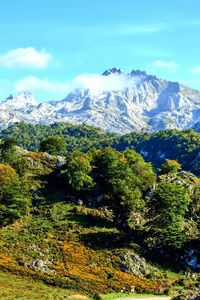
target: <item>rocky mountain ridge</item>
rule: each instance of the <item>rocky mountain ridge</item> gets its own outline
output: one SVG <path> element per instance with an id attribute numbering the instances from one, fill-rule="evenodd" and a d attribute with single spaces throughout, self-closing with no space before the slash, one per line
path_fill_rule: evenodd
<path id="1" fill-rule="evenodd" d="M 129 73 L 125 73 L 116 68 L 112 68 L 105 71 L 101 76 L 107 76 L 123 82 L 123 86 L 116 90 L 106 91 L 101 90 L 95 93 L 89 89 L 76 89 L 67 95 L 67 97 L 60 101 L 51 101 L 38 104 L 31 93 L 27 92 L 22 92 L 16 97 L 11 96 L 1 102 L 0 113 L 0 129 L 6 128 L 14 123 L 21 121 L 26 121 L 35 124 L 49 124 L 60 121 L 65 122 L 82 123 L 102 128 L 108 131 L 123 134 L 133 131 L 157 131 L 168 128 L 172 128 L 185 129 L 193 126 L 200 121 L 200 92 L 175 82 L 159 79 L 155 76 L 149 75 L 145 71 L 134 70 Z"/>

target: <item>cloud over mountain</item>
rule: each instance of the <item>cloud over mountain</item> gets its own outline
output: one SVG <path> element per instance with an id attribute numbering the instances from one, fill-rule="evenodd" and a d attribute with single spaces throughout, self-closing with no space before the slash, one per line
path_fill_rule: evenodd
<path id="1" fill-rule="evenodd" d="M 72 91 L 77 88 L 89 90 L 89 94 L 95 95 L 103 92 L 116 91 L 122 91 L 128 88 L 137 88 L 137 84 L 142 80 L 142 75 L 133 77 L 132 76 L 128 76 L 121 72 L 121 74 L 112 72 L 107 76 L 96 74 L 81 74 L 77 76 L 71 80 L 63 82 L 54 81 L 47 78 L 40 78 L 36 76 L 28 76 L 21 79 L 15 82 L 15 89 L 18 93 L 24 90 L 38 91 L 36 90 L 45 91 L 50 91 L 59 95 L 66 96 L 67 93 Z"/>

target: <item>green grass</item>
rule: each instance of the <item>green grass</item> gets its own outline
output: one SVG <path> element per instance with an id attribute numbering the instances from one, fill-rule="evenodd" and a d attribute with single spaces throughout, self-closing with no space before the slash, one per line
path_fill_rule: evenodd
<path id="1" fill-rule="evenodd" d="M 156 297 L 155 295 L 151 294 L 146 294 L 130 293 L 108 293 L 110 294 L 101 295 L 102 299 L 105 300 L 113 300 L 117 298 L 128 297 L 137 297 L 138 299 L 142 297 L 145 297 L 151 299 L 152 297 Z M 159 295 L 159 297 L 163 297 L 163 299 L 166 299 L 164 298 L 168 296 L 163 295 Z"/>
<path id="2" fill-rule="evenodd" d="M 91 299 L 83 294 L 80 294 L 72 290 L 51 286 L 49 286 L 41 282 L 36 281 L 30 278 L 26 278 L 6 272 L 0 271 L 0 300 L 13 300 L 17 299 L 22 300 L 55 300 L 74 299 L 78 300 L 78 299 Z M 150 299 L 156 295 L 150 294 L 124 293 L 108 293 L 110 294 L 101 295 L 102 300 L 111 300 L 122 297 L 137 297 L 138 299 L 141 297 L 146 297 Z M 162 297 L 165 299 L 165 296 Z"/>
<path id="3" fill-rule="evenodd" d="M 12 300 L 16 299 L 25 300 L 60 300 L 67 299 L 71 295 L 75 292 L 62 288 L 54 287 L 46 285 L 40 282 L 35 281 L 31 279 L 27 279 L 20 276 L 11 274 L 12 273 L 4 272 L 0 271 L 0 299 L 5 300 Z"/>
<path id="4" fill-rule="evenodd" d="M 123 285 L 123 281 L 119 281 L 118 287 L 107 286 L 106 273 L 104 274 L 103 268 L 113 268 L 112 273 L 115 269 L 119 270 L 119 257 L 128 251 L 128 247 L 124 242 L 124 238 L 110 222 L 105 220 L 103 216 L 95 215 L 99 212 L 94 209 L 89 209 L 83 206 L 82 207 L 63 201 L 54 201 L 50 205 L 47 200 L 46 205 L 42 204 L 35 208 L 31 215 L 22 220 L 0 230 L 0 254 L 6 254 L 8 258 L 2 264 L 3 269 L 9 270 L 14 274 L 20 274 L 24 277 L 26 275 L 30 278 L 36 278 L 47 283 L 62 287 L 70 288 L 91 294 L 95 292 L 105 293 L 120 290 Z M 80 256 L 80 259 L 86 259 L 90 255 L 91 264 L 99 268 L 100 273 L 97 279 L 101 277 L 101 287 L 96 283 L 93 285 L 92 281 L 87 285 L 79 271 L 79 266 L 77 265 L 74 275 L 66 276 L 66 269 L 71 259 L 73 263 L 73 252 L 64 254 L 62 245 L 71 245 L 79 253 L 76 243 L 85 249 L 80 248 L 80 255 L 84 255 L 85 257 Z M 39 259 L 44 260 L 55 273 L 47 274 L 38 270 L 34 270 L 30 267 L 33 261 Z M 159 268 L 155 280 L 162 281 L 163 277 L 170 281 L 178 277 L 177 273 L 167 272 Z M 13 289 L 9 287 L 6 293 L 3 293 L 0 299 L 10 299 L 5 297 Z M 81 269 L 86 267 L 87 273 L 89 277 L 87 262 L 86 265 L 82 265 Z M 43 298 L 27 298 L 30 299 L 55 299 L 53 298 L 45 298 L 46 294 Z M 127 294 L 123 293 L 116 296 L 126 296 Z M 59 268 L 54 271 L 55 265 Z M 59 289 L 63 294 L 65 290 Z M 51 288 L 47 287 L 50 293 Z M 70 255 L 66 259 L 65 255 Z M 74 269 L 72 264 L 70 268 Z M 57 292 L 57 290 L 53 289 L 51 290 Z M 74 266 L 76 268 L 76 261 Z"/>

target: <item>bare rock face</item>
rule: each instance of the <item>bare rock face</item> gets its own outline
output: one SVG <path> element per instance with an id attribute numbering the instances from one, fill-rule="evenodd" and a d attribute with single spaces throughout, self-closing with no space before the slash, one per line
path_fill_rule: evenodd
<path id="1" fill-rule="evenodd" d="M 30 267 L 33 269 L 35 269 L 39 271 L 46 272 L 53 272 L 53 270 L 51 270 L 47 264 L 41 259 L 37 259 L 39 260 L 35 260 L 31 263 Z"/>
<path id="2" fill-rule="evenodd" d="M 136 276 L 143 277 L 149 276 L 155 273 L 156 273 L 157 269 L 152 265 L 147 262 L 144 258 L 133 252 L 127 252 L 126 254 L 121 257 L 121 269 L 125 272 L 132 274 Z"/>
<path id="3" fill-rule="evenodd" d="M 198 132 L 200 132 L 200 122 L 198 122 L 195 124 L 194 125 L 192 128 L 194 130 Z"/>
<path id="4" fill-rule="evenodd" d="M 108 131 L 123 134 L 133 131 L 157 131 L 168 128 L 172 128 L 185 129 L 194 126 L 198 130 L 200 122 L 200 92 L 177 83 L 159 79 L 155 76 L 149 75 L 144 71 L 134 70 L 129 73 L 125 73 L 116 67 L 105 71 L 100 77 L 104 82 L 107 82 L 106 86 L 98 90 L 90 89 L 76 89 L 68 95 L 65 99 L 58 101 L 43 102 L 38 105 L 30 92 L 22 92 L 16 97 L 12 95 L 1 102 L 0 109 L 0 129 L 6 128 L 14 123 L 21 121 L 25 121 L 36 124 L 49 124 L 60 121 L 64 122 L 81 123 L 98 127 Z M 111 84 L 115 82 L 114 86 Z"/>

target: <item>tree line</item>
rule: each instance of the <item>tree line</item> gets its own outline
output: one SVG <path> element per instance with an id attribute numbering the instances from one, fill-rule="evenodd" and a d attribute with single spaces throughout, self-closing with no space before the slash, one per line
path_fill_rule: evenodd
<path id="1" fill-rule="evenodd" d="M 118 136 L 113 133 L 109 133 L 91 126 L 83 125 L 78 125 L 66 123 L 56 123 L 49 125 L 43 125 L 39 124 L 35 125 L 24 122 L 19 122 L 0 132 L 0 139 L 11 137 L 12 138 L 16 138 L 20 146 L 30 151 L 39 151 L 41 141 L 50 137 L 59 137 L 63 139 L 65 146 L 59 153 L 62 155 L 66 155 L 68 151 L 79 150 L 83 152 L 88 152 L 92 147 L 100 149 L 107 147 L 111 147 L 119 151 L 123 151 L 126 149 L 133 149 L 142 154 L 146 161 L 151 162 L 155 169 L 160 168 L 166 159 L 177 160 L 182 165 L 183 169 L 192 172 L 199 176 L 200 174 L 200 162 L 198 154 L 200 153 L 200 133 L 194 131 L 190 129 L 184 130 L 165 130 L 155 133 L 139 133 L 133 132 L 122 136 Z M 51 151 L 48 147 L 47 151 Z"/>

